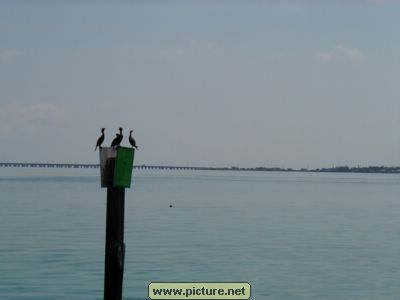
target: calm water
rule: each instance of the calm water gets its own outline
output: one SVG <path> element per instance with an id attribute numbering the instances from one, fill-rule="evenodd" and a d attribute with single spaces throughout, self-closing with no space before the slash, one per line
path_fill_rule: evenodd
<path id="1" fill-rule="evenodd" d="M 124 284 L 124 299 L 147 299 L 147 286 L 152 281 L 248 281 L 252 286 L 252 299 L 361 299 L 400 299 L 400 175 L 276 173 L 135 171 L 133 187 L 126 192 L 126 221 L 125 228 L 126 254 Z M 98 170 L 66 170 L 10 169 L 1 168 L 0 173 L 0 299 L 102 299 L 103 283 L 106 190 L 99 187 Z"/>

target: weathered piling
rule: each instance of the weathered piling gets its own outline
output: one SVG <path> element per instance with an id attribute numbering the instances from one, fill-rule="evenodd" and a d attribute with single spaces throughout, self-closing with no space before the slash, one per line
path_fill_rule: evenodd
<path id="1" fill-rule="evenodd" d="M 123 274 L 124 270 L 125 246 L 124 241 L 124 217 L 125 195 L 125 188 L 117 188 L 109 187 L 107 190 L 106 235 L 105 258 L 104 296 L 104 300 L 117 300 L 122 299 Z"/>
<path id="2" fill-rule="evenodd" d="M 131 176 L 133 165 L 134 149 L 129 148 L 119 147 L 118 149 L 112 148 L 100 148 L 101 187 L 107 187 L 106 231 L 105 256 L 104 292 L 104 300 L 122 300 L 123 279 L 125 254 L 124 233 L 125 188 L 130 187 L 131 181 Z"/>

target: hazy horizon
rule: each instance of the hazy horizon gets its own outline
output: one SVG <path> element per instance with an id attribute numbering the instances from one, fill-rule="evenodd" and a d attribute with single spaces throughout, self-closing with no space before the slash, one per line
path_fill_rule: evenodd
<path id="1" fill-rule="evenodd" d="M 160 164 L 144 163 L 137 164 L 139 163 L 134 162 L 134 166 L 142 166 L 181 167 L 207 168 L 226 169 L 231 169 L 238 168 L 238 170 L 249 169 L 251 170 L 260 168 L 271 169 L 291 170 L 295 171 L 310 170 L 308 171 L 327 169 L 347 167 L 350 168 L 400 168 L 400 164 L 398 165 L 341 165 L 333 164 L 329 166 L 320 166 L 314 167 L 306 166 L 294 168 L 294 167 L 282 165 L 265 165 L 267 164 L 250 166 L 238 165 L 221 165 L 215 164 L 209 165 L 187 164 L 186 165 L 180 164 L 170 164 L 167 162 L 161 162 Z M 57 164 L 64 165 L 98 165 L 100 162 L 94 162 L 90 163 L 83 161 L 79 162 L 79 161 L 72 162 L 74 161 L 0 161 L 0 164 L 46 164 L 53 165 Z M 28 166 L 28 168 L 38 168 L 36 167 L 32 167 Z M 0 165 L 0 167 L 9 168 L 4 166 Z M 376 172 L 370 171 L 372 173 Z"/>
<path id="2" fill-rule="evenodd" d="M 135 164 L 258 167 L 319 168 L 343 165 L 356 166 L 400 166 L 400 36 L 399 1 L 381 0 L 337 1 L 289 1 L 122 1 L 117 3 L 84 1 L 77 2 L 55 1 L 1 1 L 0 9 L 0 161 L 69 162 L 98 163 L 98 153 L 92 152 L 102 127 L 106 127 L 106 140 L 104 144 L 108 146 L 120 126 L 124 128 L 124 146 L 128 146 L 129 129 L 133 129 L 139 149 L 135 157 Z"/>

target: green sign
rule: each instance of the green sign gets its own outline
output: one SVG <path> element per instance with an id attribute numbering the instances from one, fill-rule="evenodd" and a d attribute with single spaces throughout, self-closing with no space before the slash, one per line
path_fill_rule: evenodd
<path id="1" fill-rule="evenodd" d="M 133 167 L 134 153 L 134 148 L 119 147 L 117 150 L 114 173 L 114 179 L 113 186 L 119 188 L 130 188 L 131 184 L 132 171 Z"/>

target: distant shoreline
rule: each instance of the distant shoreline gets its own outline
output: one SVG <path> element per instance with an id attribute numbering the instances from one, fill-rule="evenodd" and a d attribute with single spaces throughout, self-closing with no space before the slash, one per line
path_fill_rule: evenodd
<path id="1" fill-rule="evenodd" d="M 206 167 L 184 166 L 162 165 L 133 165 L 134 169 L 138 169 L 149 170 L 153 169 L 166 170 L 196 170 L 219 171 L 248 171 L 271 172 L 314 172 L 337 173 L 366 173 L 389 174 L 400 174 L 400 166 L 389 167 L 383 166 L 369 166 L 365 167 L 357 166 L 358 167 L 341 166 L 326 168 L 307 169 L 307 168 L 296 169 L 290 168 L 268 167 L 243 168 L 234 166 L 230 167 Z M 60 163 L 36 163 L 32 162 L 28 163 L 14 162 L 0 162 L 0 167 L 7 168 L 75 168 L 82 169 L 99 168 L 99 164 Z"/>

